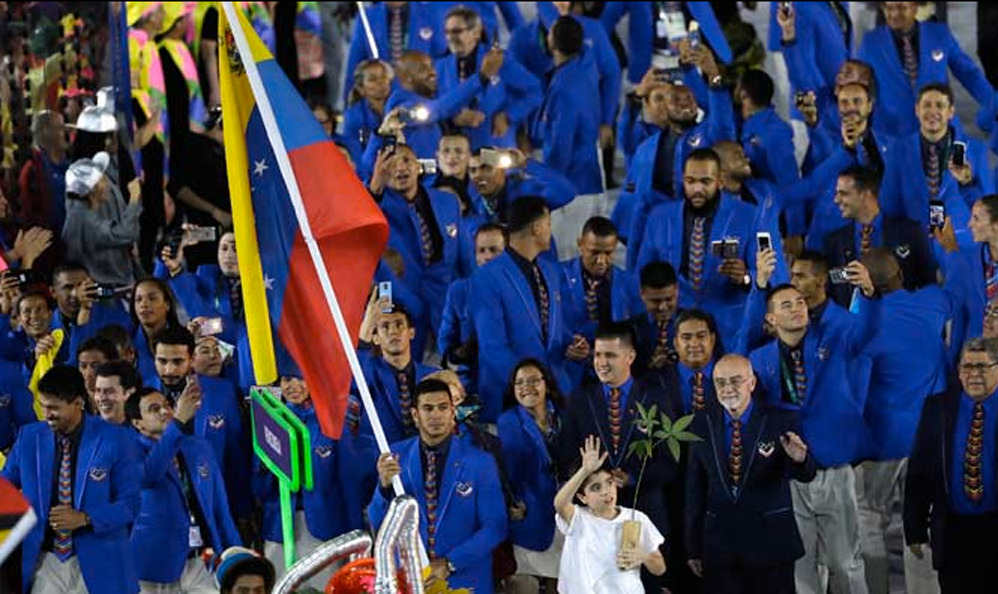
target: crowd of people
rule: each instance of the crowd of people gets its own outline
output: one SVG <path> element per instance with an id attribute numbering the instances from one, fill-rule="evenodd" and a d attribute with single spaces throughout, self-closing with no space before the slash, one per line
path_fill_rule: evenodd
<path id="1" fill-rule="evenodd" d="M 278 340 L 278 394 L 309 431 L 314 487 L 292 494 L 294 545 L 299 558 L 352 529 L 377 532 L 400 483 L 417 501 L 429 586 L 439 581 L 478 593 L 774 593 L 889 594 L 892 584 L 891 525 L 902 525 L 905 592 L 998 592 L 998 243 L 995 155 L 998 151 L 998 52 L 983 40 L 977 58 L 967 55 L 946 23 L 946 3 L 878 2 L 876 26 L 856 35 L 855 7 L 835 2 L 710 3 L 704 2 L 538 2 L 531 21 L 516 2 L 402 2 L 354 3 L 236 3 L 383 211 L 390 228 L 360 327 L 358 354 L 374 408 L 365 408 L 356 385 L 346 394 L 314 394 Z M 10 3 L 0 3 L 0 476 L 22 491 L 39 520 L 0 574 L 0 590 L 26 593 L 264 593 L 285 574 L 280 485 L 253 453 L 248 397 L 254 378 L 226 172 L 218 73 L 224 25 L 215 2 Z M 312 398 L 347 400 L 343 435 L 335 440 L 321 432 Z M 978 109 L 974 122 L 957 117 L 954 77 Z M 741 17 L 748 10 L 770 11 L 767 40 Z M 981 5 L 982 41 L 995 11 Z M 336 566 L 309 580 L 321 592 Z M 376 432 L 383 431 L 392 451 L 379 451 Z M 789 93 L 789 118 L 775 107 Z"/>

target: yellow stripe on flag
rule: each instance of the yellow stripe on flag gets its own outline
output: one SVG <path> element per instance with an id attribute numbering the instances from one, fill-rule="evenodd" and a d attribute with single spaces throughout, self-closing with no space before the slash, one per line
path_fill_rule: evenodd
<path id="1" fill-rule="evenodd" d="M 220 28 L 219 65 L 224 141 L 233 220 L 248 337 L 256 384 L 267 384 L 277 380 L 277 371 L 270 318 L 261 263 L 250 189 L 248 155 L 245 133 L 255 102 L 245 71 L 238 59 L 224 11 L 219 9 Z M 254 55 L 258 52 L 253 40 L 257 39 L 241 11 L 237 11 L 239 22 L 232 24 L 250 32 L 247 36 L 254 48 Z M 242 59 L 253 59 L 245 55 Z"/>

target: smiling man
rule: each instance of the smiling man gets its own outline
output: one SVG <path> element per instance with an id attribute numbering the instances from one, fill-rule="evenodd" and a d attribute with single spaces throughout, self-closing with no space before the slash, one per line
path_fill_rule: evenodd
<path id="1" fill-rule="evenodd" d="M 38 383 L 39 400 L 46 421 L 25 426 L 9 455 L 2 476 L 23 492 L 38 515 L 39 521 L 23 542 L 22 571 L 24 590 L 42 594 L 113 594 L 138 591 L 138 585 L 130 556 L 124 553 L 128 548 L 129 529 L 139 511 L 141 470 L 134 443 L 126 431 L 85 413 L 86 391 L 82 375 L 74 367 L 54 366 Z"/>
<path id="2" fill-rule="evenodd" d="M 569 477 L 579 463 L 579 452 L 588 437 L 596 435 L 607 448 L 610 466 L 621 481 L 620 500 L 632 505 L 635 495 L 635 483 L 642 466 L 642 458 L 627 455 L 631 442 L 640 435 L 636 429 L 638 404 L 646 408 L 655 406 L 674 420 L 679 417 L 679 407 L 658 381 L 635 379 L 631 367 L 636 357 L 633 334 L 627 323 L 612 323 L 600 327 L 595 334 L 593 365 L 599 384 L 579 388 L 571 399 L 572 405 L 566 409 L 559 445 L 562 477 Z M 679 467 L 665 448 L 660 448 L 649 461 L 635 507 L 646 514 L 661 533 L 671 534 L 665 494 L 668 485 L 679 478 Z M 647 591 L 659 592 L 663 584 L 659 578 L 646 573 L 643 578 Z"/>
<path id="3" fill-rule="evenodd" d="M 93 391 L 93 399 L 97 413 L 108 423 L 119 425 L 125 425 L 126 421 L 125 405 L 128 399 L 140 386 L 141 380 L 134 366 L 124 361 L 117 360 L 99 364 L 95 370 L 95 387 Z"/>

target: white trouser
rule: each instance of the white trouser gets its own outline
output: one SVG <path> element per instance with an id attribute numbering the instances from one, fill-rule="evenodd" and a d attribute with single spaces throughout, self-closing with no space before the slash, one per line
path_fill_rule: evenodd
<path id="1" fill-rule="evenodd" d="M 297 510 L 294 517 L 295 551 L 296 561 L 306 557 L 322 545 L 324 541 L 317 539 L 308 531 L 303 510 Z M 285 565 L 283 544 L 265 540 L 264 545 L 264 555 L 275 567 L 276 583 L 283 579 L 287 572 Z M 335 571 L 343 563 L 338 563 L 314 576 L 302 586 L 310 586 L 320 591 L 324 591 L 326 584 Z"/>
<path id="2" fill-rule="evenodd" d="M 216 594 L 220 591 L 216 586 L 214 578 L 207 570 L 203 561 L 199 556 L 186 561 L 180 580 L 172 583 L 162 583 L 143 581 L 139 582 L 141 594 Z"/>
<path id="3" fill-rule="evenodd" d="M 899 507 L 904 497 L 904 484 L 908 459 L 885 461 L 868 461 L 860 465 L 856 473 L 856 483 L 862 544 L 869 594 L 889 594 L 889 567 L 886 534 L 893 520 L 902 521 L 892 511 Z M 927 544 L 922 547 L 926 552 L 922 560 L 917 558 L 903 545 L 906 591 L 911 594 L 939 594 L 938 578 L 932 566 L 931 553 Z"/>
<path id="4" fill-rule="evenodd" d="M 87 589 L 84 583 L 78 559 L 75 555 L 62 562 L 52 553 L 44 551 L 36 571 L 32 590 L 32 594 L 87 594 Z"/>
<path id="5" fill-rule="evenodd" d="M 798 594 L 807 594 L 867 594 L 864 566 L 860 545 L 858 515 L 854 472 L 852 466 L 845 465 L 818 471 L 814 480 L 808 484 L 792 481 L 791 486 L 796 521 L 804 544 L 805 555 L 795 563 L 795 581 Z M 828 590 L 823 587 L 818 565 L 828 567 Z"/>

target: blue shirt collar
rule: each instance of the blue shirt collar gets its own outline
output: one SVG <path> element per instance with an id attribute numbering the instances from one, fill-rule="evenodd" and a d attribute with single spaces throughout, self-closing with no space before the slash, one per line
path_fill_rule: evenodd
<path id="1" fill-rule="evenodd" d="M 620 388 L 621 395 L 625 398 L 629 395 L 634 382 L 633 376 L 618 388 Z M 605 397 L 609 397 L 611 386 L 606 384 L 602 384 L 602 390 Z"/>
<path id="2" fill-rule="evenodd" d="M 750 419 L 754 404 L 752 400 L 750 399 L 749 403 L 738 420 L 740 421 L 743 427 L 747 426 L 749 419 Z M 724 411 L 725 423 L 727 427 L 730 427 L 735 419 L 732 418 L 730 413 L 725 407 Z"/>

